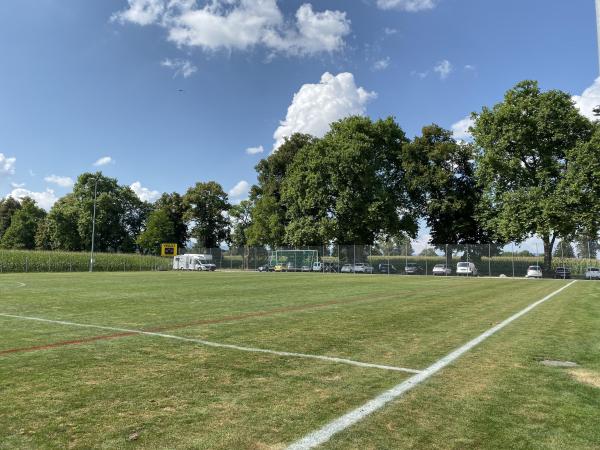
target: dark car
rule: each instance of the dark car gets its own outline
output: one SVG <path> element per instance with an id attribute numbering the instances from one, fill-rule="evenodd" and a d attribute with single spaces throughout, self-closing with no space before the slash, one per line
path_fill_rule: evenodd
<path id="1" fill-rule="evenodd" d="M 274 268 L 268 265 L 262 265 L 264 266 L 259 266 L 256 270 L 260 272 L 272 272 Z"/>
<path id="2" fill-rule="evenodd" d="M 405 268 L 404 270 L 407 275 L 417 275 L 421 273 L 422 273 L 422 268 L 415 263 L 406 263 Z"/>
<path id="3" fill-rule="evenodd" d="M 569 268 L 565 267 L 557 267 L 555 271 L 554 278 L 559 279 L 570 279 L 571 277 L 571 272 Z"/>
<path id="4" fill-rule="evenodd" d="M 385 263 L 383 263 L 378 265 L 378 271 L 381 273 L 397 273 L 398 271 L 395 267 L 394 265 Z"/>

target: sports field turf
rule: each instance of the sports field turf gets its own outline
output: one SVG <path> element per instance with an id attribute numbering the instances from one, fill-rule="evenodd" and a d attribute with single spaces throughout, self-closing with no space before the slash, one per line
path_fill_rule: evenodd
<path id="1" fill-rule="evenodd" d="M 319 274 L 227 273 L 0 274 L 0 448 L 186 448 L 271 449 L 284 448 L 407 379 L 505 319 L 569 283 L 561 280 L 472 279 Z M 600 282 L 578 281 L 513 322 L 399 398 L 331 438 L 322 448 L 356 449 L 413 448 L 600 448 Z M 557 368 L 539 364 L 544 359 L 576 361 L 579 368 Z"/>

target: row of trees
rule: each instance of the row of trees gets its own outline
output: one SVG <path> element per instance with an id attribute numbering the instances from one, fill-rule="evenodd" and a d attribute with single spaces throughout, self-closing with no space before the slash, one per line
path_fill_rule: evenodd
<path id="1" fill-rule="evenodd" d="M 90 246 L 93 187 L 98 180 L 97 249 L 107 251 L 133 251 L 156 252 L 161 242 L 176 242 L 183 246 L 193 237 L 199 247 L 215 247 L 226 241 L 236 246 L 253 245 L 276 247 L 355 243 L 370 244 L 406 252 L 406 241 L 417 234 L 419 220 L 424 219 L 430 229 L 432 246 L 497 243 L 494 252 L 500 252 L 504 242 L 519 242 L 535 234 L 543 240 L 546 267 L 550 266 L 557 239 L 597 242 L 600 221 L 600 127 L 581 115 L 567 93 L 555 90 L 542 92 L 535 81 L 523 81 L 507 92 L 502 102 L 473 115 L 472 143 L 456 142 L 451 132 L 434 124 L 424 127 L 420 136 L 410 140 L 392 117 L 375 121 L 358 115 L 335 122 L 323 138 L 302 134 L 291 135 L 278 150 L 257 164 L 257 184 L 252 187 L 249 199 L 232 206 L 221 186 L 215 182 L 198 183 L 184 194 L 164 194 L 153 206 L 139 200 L 129 188 L 99 174 L 81 174 L 72 192 L 58 201 L 47 215 L 27 199 L 20 204 L 9 198 L 0 203 L 0 245 L 83 251 Z"/>

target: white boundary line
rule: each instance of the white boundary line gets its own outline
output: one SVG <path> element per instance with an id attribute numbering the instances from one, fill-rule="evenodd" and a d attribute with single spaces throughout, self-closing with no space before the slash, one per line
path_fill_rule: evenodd
<path id="1" fill-rule="evenodd" d="M 576 282 L 575 280 L 534 303 L 478 336 L 439 360 L 418 374 L 413 376 L 346 414 L 334 420 L 290 445 L 286 450 L 302 450 L 314 448 L 328 441 L 331 437 L 357 423 L 369 415 L 382 408 L 388 403 L 401 396 L 453 362 L 465 353 L 528 312 L 550 299 Z"/>
<path id="2" fill-rule="evenodd" d="M 401 372 L 417 374 L 422 371 L 414 369 L 384 365 L 368 363 L 335 357 L 271 350 L 252 347 L 246 347 L 203 340 L 162 333 L 139 330 L 89 324 L 83 324 L 66 321 L 46 319 L 42 318 L 0 313 L 1 318 L 2 317 L 41 322 L 76 327 L 97 329 L 157 337 L 193 343 L 216 348 L 223 348 L 247 352 L 261 353 L 287 357 L 292 357 L 319 360 L 368 368 L 373 368 Z"/>
<path id="3" fill-rule="evenodd" d="M 5 288 L 12 289 L 25 287 L 28 286 L 24 283 L 15 281 L 6 281 L 2 280 L 4 281 L 0 281 L 0 288 Z M 5 282 L 6 283 L 13 283 L 17 285 L 18 286 L 6 286 Z"/>

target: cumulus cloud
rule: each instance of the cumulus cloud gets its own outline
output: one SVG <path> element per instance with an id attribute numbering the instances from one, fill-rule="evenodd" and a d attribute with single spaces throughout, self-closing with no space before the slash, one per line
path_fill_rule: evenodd
<path id="1" fill-rule="evenodd" d="M 12 175 L 15 173 L 16 157 L 8 157 L 1 153 L 0 154 L 0 176 L 7 175 Z"/>
<path id="2" fill-rule="evenodd" d="M 95 162 L 92 164 L 97 167 L 107 165 L 115 162 L 114 161 L 110 156 L 105 156 L 100 158 Z"/>
<path id="3" fill-rule="evenodd" d="M 261 145 L 257 147 L 250 147 L 246 149 L 246 153 L 249 155 L 253 155 L 260 154 L 264 152 L 264 147 Z"/>
<path id="4" fill-rule="evenodd" d="M 581 114 L 591 120 L 596 120 L 599 118 L 594 116 L 593 110 L 596 106 L 600 105 L 600 78 L 599 76 L 590 87 L 586 88 L 580 96 L 573 96 L 572 98 L 575 103 Z M 0 160 L 0 168 L 1 166 L 1 158 Z M 0 153 L 0 158 L 2 156 Z"/>
<path id="5" fill-rule="evenodd" d="M 229 191 L 229 195 L 234 201 L 238 201 L 242 200 L 247 197 L 250 189 L 250 185 L 246 180 L 241 180 Z"/>
<path id="6" fill-rule="evenodd" d="M 7 197 L 11 197 L 17 200 L 21 200 L 26 197 L 30 197 L 42 208 L 46 210 L 50 210 L 50 209 L 58 199 L 58 198 L 55 194 L 54 190 L 48 188 L 42 192 L 37 192 L 31 191 L 27 189 L 18 187 L 14 189 L 9 193 Z"/>
<path id="7" fill-rule="evenodd" d="M 52 174 L 54 175 L 46 176 L 44 179 L 46 182 L 58 185 L 59 186 L 66 188 L 71 187 L 75 184 L 72 178 L 63 176 L 59 176 Z"/>
<path id="8" fill-rule="evenodd" d="M 311 134 L 318 137 L 323 136 L 329 129 L 331 123 L 351 115 L 365 115 L 367 102 L 377 97 L 376 93 L 367 91 L 361 87 L 357 87 L 352 73 L 341 73 L 335 76 L 327 72 L 322 75 L 320 82 L 316 84 L 304 84 L 294 96 L 291 104 L 288 109 L 286 117 L 274 133 L 275 144 L 273 149 L 277 149 L 284 141 L 284 138 L 298 132 Z"/>
<path id="9" fill-rule="evenodd" d="M 392 9 L 396 9 L 409 12 L 416 12 L 420 11 L 434 9 L 437 5 L 437 0 L 377 0 L 377 6 L 382 9 L 387 10 Z"/>
<path id="10" fill-rule="evenodd" d="M 384 70 L 388 68 L 391 62 L 390 56 L 382 59 L 377 61 L 373 64 L 372 69 L 375 71 L 380 71 Z"/>
<path id="11" fill-rule="evenodd" d="M 442 79 L 443 80 L 447 78 L 454 69 L 453 66 L 450 61 L 446 60 L 442 60 L 435 66 L 433 70 L 439 74 L 441 80 Z"/>
<path id="12" fill-rule="evenodd" d="M 130 187 L 140 200 L 148 202 L 153 202 L 157 200 L 160 196 L 160 192 L 155 190 L 151 190 L 147 188 L 142 186 L 140 181 L 136 181 L 130 185 Z"/>
<path id="13" fill-rule="evenodd" d="M 183 78 L 187 78 L 194 74 L 198 69 L 192 62 L 188 60 L 182 60 L 178 59 L 172 60 L 167 58 L 161 61 L 161 66 L 174 70 L 174 78 L 178 76 L 182 76 Z"/>
<path id="14" fill-rule="evenodd" d="M 455 139 L 464 141 L 468 141 L 472 139 L 472 136 L 468 129 L 474 125 L 474 121 L 470 115 L 453 124 L 451 127 L 452 132 Z"/>
<path id="15" fill-rule="evenodd" d="M 228 50 L 244 50 L 258 46 L 266 47 L 269 51 L 295 55 L 308 55 L 323 52 L 332 52 L 340 50 L 344 45 L 344 39 L 350 32 L 350 23 L 344 12 L 327 10 L 322 12 L 315 12 L 310 4 L 304 4 L 296 11 L 295 20 L 286 19 L 275 0 L 211 0 L 200 8 L 194 0 L 128 0 L 128 7 L 113 15 L 113 20 L 122 23 L 130 22 L 140 25 L 157 25 L 166 29 L 169 40 L 178 46 L 197 47 L 211 51 L 223 49 Z"/>

